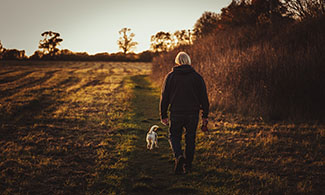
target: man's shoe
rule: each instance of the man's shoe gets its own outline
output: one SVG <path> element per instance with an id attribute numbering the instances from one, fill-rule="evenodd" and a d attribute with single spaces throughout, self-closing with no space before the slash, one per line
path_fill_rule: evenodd
<path id="1" fill-rule="evenodd" d="M 176 175 L 179 175 L 183 173 L 183 168 L 185 161 L 184 157 L 183 156 L 179 156 L 175 161 L 175 168 L 174 170 Z"/>

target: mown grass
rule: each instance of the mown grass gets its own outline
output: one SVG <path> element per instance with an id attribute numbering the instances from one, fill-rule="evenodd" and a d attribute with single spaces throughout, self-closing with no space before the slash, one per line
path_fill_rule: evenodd
<path id="1" fill-rule="evenodd" d="M 146 65 L 89 63 L 74 64 L 46 65 L 42 67 L 19 67 L 18 70 L 33 71 L 33 78 L 25 78 L 28 74 L 19 79 L 12 79 L 17 67 L 12 65 L 5 70 L 1 70 L 0 79 L 9 83 L 0 85 L 0 90 L 8 95 L 1 95 L 0 183 L 0 194 L 158 194 L 324 194 L 324 154 L 325 126 L 317 124 L 271 123 L 265 122 L 260 118 L 245 118 L 231 114 L 214 113 L 210 115 L 210 134 L 206 135 L 198 130 L 196 152 L 192 174 L 177 176 L 173 174 L 173 157 L 168 143 L 166 126 L 159 134 L 159 147 L 151 152 L 146 149 L 145 136 L 149 128 L 154 124 L 159 124 L 159 114 L 158 110 L 160 88 L 152 84 L 147 75 L 149 71 Z M 11 79 L 6 81 L 7 73 Z M 48 74 L 53 76 L 42 78 Z M 129 72 L 125 72 L 126 67 Z"/>
<path id="2" fill-rule="evenodd" d="M 118 121 L 124 114 L 127 108 L 129 95 L 123 77 L 135 74 L 147 73 L 151 65 L 136 63 L 132 64 L 91 62 L 35 62 L 31 64 L 18 62 L 1 62 L 0 85 L 0 109 L 1 133 L 0 146 L 1 150 L 0 161 L 1 178 L 0 187 L 0 194 L 14 194 L 21 193 L 44 194 L 83 193 L 92 190 L 98 165 L 97 155 L 100 158 L 105 156 L 102 149 L 105 145 L 111 145 L 110 140 L 105 138 L 110 137 L 109 132 L 114 130 Z"/>

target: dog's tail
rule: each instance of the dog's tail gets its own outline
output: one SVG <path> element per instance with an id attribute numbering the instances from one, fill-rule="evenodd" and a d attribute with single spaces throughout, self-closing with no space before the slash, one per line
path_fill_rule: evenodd
<path id="1" fill-rule="evenodd" d="M 150 132 L 154 131 L 154 130 L 159 128 L 159 126 L 157 125 L 153 125 L 150 130 Z"/>

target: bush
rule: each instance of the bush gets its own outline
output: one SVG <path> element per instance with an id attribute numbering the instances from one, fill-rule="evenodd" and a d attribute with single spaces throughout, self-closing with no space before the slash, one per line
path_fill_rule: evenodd
<path id="1" fill-rule="evenodd" d="M 284 22 L 266 26 L 254 26 L 238 27 L 230 29 L 220 30 L 211 35 L 198 40 L 191 46 L 179 48 L 154 58 L 152 72 L 152 79 L 161 84 L 164 77 L 174 65 L 174 58 L 181 49 L 191 55 L 193 67 L 204 77 L 208 89 L 209 98 L 212 109 L 241 113 L 246 115 L 259 116 L 269 119 L 292 119 L 296 120 L 315 119 L 324 119 L 325 113 L 325 86 L 324 46 L 325 42 L 325 17 L 301 22 Z"/>

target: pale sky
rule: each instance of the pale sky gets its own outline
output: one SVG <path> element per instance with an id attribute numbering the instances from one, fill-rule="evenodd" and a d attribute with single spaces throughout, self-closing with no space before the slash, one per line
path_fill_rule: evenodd
<path id="1" fill-rule="evenodd" d="M 160 31 L 169 32 L 173 33 L 177 30 L 188 29 L 192 29 L 195 23 L 205 11 L 221 12 L 220 10 L 230 4 L 231 0 L 0 0 L 0 39 L 4 47 L 8 49 L 14 49 L 25 50 L 28 56 L 32 55 L 38 48 L 39 41 L 42 39 L 41 33 L 49 30 L 59 32 L 63 41 L 58 49 L 68 49 L 75 52 L 86 52 L 93 54 L 103 52 L 114 53 L 119 51 L 117 43 L 119 36 L 118 31 L 124 27 L 130 28 L 135 35 L 134 40 L 138 42 L 135 52 L 140 52 L 150 48 L 150 37 Z"/>

